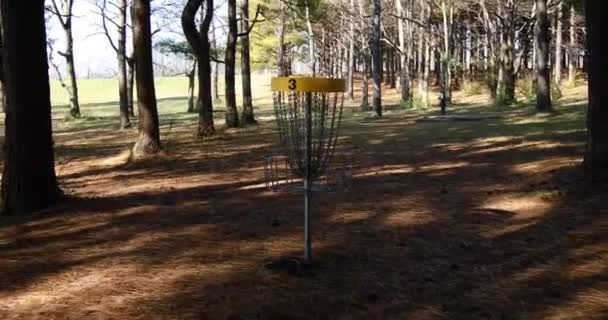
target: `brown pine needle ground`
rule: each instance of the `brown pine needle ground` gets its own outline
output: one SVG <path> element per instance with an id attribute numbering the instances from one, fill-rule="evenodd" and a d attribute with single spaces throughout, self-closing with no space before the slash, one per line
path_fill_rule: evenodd
<path id="1" fill-rule="evenodd" d="M 302 243 L 302 201 L 300 195 L 271 193 L 263 187 L 263 160 L 277 140 L 272 122 L 266 121 L 258 127 L 226 132 L 208 141 L 198 141 L 193 138 L 195 115 L 176 119 L 170 132 L 167 117 L 163 121 L 163 138 L 168 152 L 159 157 L 129 162 L 128 149 L 136 134 L 112 131 L 112 117 L 86 128 L 56 129 L 57 172 L 70 200 L 25 221 L 4 218 L 0 225 L 0 319 L 604 319 L 608 318 L 608 194 L 605 187 L 588 187 L 580 170 L 584 144 L 584 98 L 574 96 L 585 89 L 572 89 L 552 116 L 535 116 L 527 106 L 497 109 L 456 97 L 459 104 L 449 112 L 474 115 L 500 113 L 502 117 L 476 122 L 416 122 L 420 117 L 436 114 L 436 110 L 404 112 L 397 106 L 379 121 L 348 109 L 343 133 L 355 153 L 354 186 L 349 194 L 318 194 L 314 211 L 314 256 L 321 265 L 310 274 L 296 276 L 267 269 L 265 265 L 280 257 L 300 254 Z"/>

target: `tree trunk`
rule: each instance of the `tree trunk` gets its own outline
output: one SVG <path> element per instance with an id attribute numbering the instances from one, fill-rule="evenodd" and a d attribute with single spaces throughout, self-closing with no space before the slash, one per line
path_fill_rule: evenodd
<path id="1" fill-rule="evenodd" d="M 355 49 L 355 25 L 354 20 L 351 20 L 349 24 L 349 30 L 348 43 L 349 45 L 347 54 L 348 60 L 347 65 L 348 63 L 347 69 L 348 67 L 347 83 L 348 89 L 347 96 L 352 102 L 354 99 L 354 73 L 355 63 L 354 59 Z M 354 0 L 350 0 L 350 7 L 354 9 L 355 8 L 355 4 Z"/>
<path id="2" fill-rule="evenodd" d="M 443 78 L 441 82 L 442 84 L 442 93 L 444 94 L 444 98 L 447 102 L 451 102 L 451 92 L 452 78 L 450 62 L 451 61 L 450 52 L 450 27 L 448 19 L 448 14 L 446 5 L 445 0 L 443 0 L 441 8 L 442 10 L 443 26 L 444 50 L 442 56 L 442 76 Z"/>
<path id="3" fill-rule="evenodd" d="M 58 186 L 54 165 L 50 94 L 46 45 L 45 13 L 43 0 L 32 0 L 28 1 L 1 1 L 2 27 L 4 38 L 2 52 L 7 88 L 8 103 L 6 113 L 4 168 L 2 183 L 2 213 L 20 215 L 26 214 L 49 207 L 59 200 L 61 192 Z"/>
<path id="4" fill-rule="evenodd" d="M 235 76 L 235 65 L 237 32 L 236 0 L 228 0 L 228 30 L 225 55 L 225 94 L 226 112 L 225 116 L 226 126 L 229 128 L 234 128 L 239 126 L 239 120 L 236 103 Z"/>
<path id="5" fill-rule="evenodd" d="M 309 55 L 311 72 L 313 77 L 316 75 L 316 66 L 315 47 L 314 32 L 312 26 L 310 15 L 310 7 L 309 0 L 305 0 L 305 14 L 307 30 L 308 34 L 309 46 Z"/>
<path id="6" fill-rule="evenodd" d="M 248 31 L 250 26 L 249 19 L 249 0 L 241 0 L 241 18 L 243 35 L 241 38 L 241 70 L 242 80 L 243 102 L 242 121 L 242 125 L 248 125 L 257 123 L 254 116 L 251 81 L 250 47 L 250 43 Z"/>
<path id="7" fill-rule="evenodd" d="M 181 17 L 183 30 L 187 40 L 190 45 L 198 63 L 198 78 L 199 82 L 198 89 L 198 95 L 199 123 L 197 130 L 197 137 L 203 137 L 213 135 L 215 132 L 213 118 L 211 83 L 210 44 L 208 36 L 210 26 L 213 16 L 213 0 L 205 0 L 204 13 L 200 27 L 200 31 L 197 31 L 195 20 L 196 13 L 200 7 L 202 9 L 203 0 L 188 0 Z"/>
<path id="8" fill-rule="evenodd" d="M 68 92 L 70 101 L 70 115 L 73 117 L 80 117 L 80 109 L 79 102 L 77 81 L 74 60 L 72 24 L 72 12 L 74 0 L 65 0 L 64 7 L 64 12 L 61 13 L 63 17 L 59 17 L 65 36 L 65 52 L 59 53 L 65 58 L 66 64 L 66 71 L 70 80 L 70 84 Z"/>
<path id="9" fill-rule="evenodd" d="M 131 117 L 135 117 L 134 106 L 134 96 L 135 74 L 135 70 L 136 60 L 134 55 L 131 57 L 127 57 L 127 95 L 129 114 Z"/>
<path id="10" fill-rule="evenodd" d="M 118 74 L 119 96 L 120 129 L 125 129 L 131 127 L 129 111 L 128 91 L 127 74 L 126 40 L 127 16 L 127 0 L 120 0 L 118 4 L 119 15 L 118 18 L 118 31 L 117 48 Z"/>
<path id="11" fill-rule="evenodd" d="M 364 56 L 363 59 L 363 67 L 361 87 L 361 99 L 360 110 L 363 111 L 367 111 L 369 108 L 369 76 L 368 78 L 369 72 L 369 58 Z"/>
<path id="12" fill-rule="evenodd" d="M 382 11 L 381 4 L 381 0 L 373 0 L 372 30 L 372 60 L 373 82 L 373 108 L 378 117 L 382 117 L 382 108 L 381 93 L 383 65 L 382 61 L 381 28 L 381 15 Z"/>
<path id="13" fill-rule="evenodd" d="M 570 27 L 569 31 L 570 43 L 568 53 L 568 81 L 570 85 L 574 85 L 576 78 L 576 64 L 578 59 L 577 46 L 576 20 L 576 14 L 573 3 L 570 8 Z"/>
<path id="14" fill-rule="evenodd" d="M 608 2 L 604 1 L 590 0 L 586 0 L 585 5 L 587 32 L 587 42 L 589 57 L 588 78 L 589 76 L 589 101 L 587 118 L 588 136 L 587 150 L 585 156 L 585 166 L 593 177 L 605 176 L 608 172 L 608 90 L 606 90 L 608 83 L 606 75 L 608 74 L 608 43 L 605 37 L 605 33 L 608 28 Z"/>
<path id="15" fill-rule="evenodd" d="M 513 28 L 510 21 L 500 34 L 500 52 L 497 81 L 496 94 L 497 100 L 500 104 L 511 105 L 515 100 L 515 85 L 513 41 Z"/>
<path id="16" fill-rule="evenodd" d="M 556 26 L 555 49 L 554 75 L 554 82 L 557 88 L 559 88 L 562 76 L 562 56 L 563 34 L 563 1 L 560 1 L 557 9 Z"/>
<path id="17" fill-rule="evenodd" d="M 537 72 L 537 100 L 536 107 L 538 111 L 546 112 L 551 110 L 551 104 L 550 75 L 548 63 L 549 59 L 549 36 L 548 32 L 549 28 L 549 21 L 547 15 L 547 0 L 536 0 L 536 17 L 535 36 L 537 44 Z"/>
<path id="18" fill-rule="evenodd" d="M 7 103 L 6 98 L 6 83 L 4 75 L 3 56 L 2 49 L 4 45 L 2 23 L 1 10 L 0 13 L 0 102 L 2 106 L 2 112 L 5 112 L 6 110 Z"/>
<path id="19" fill-rule="evenodd" d="M 398 19 L 398 25 L 397 23 L 399 41 L 400 61 L 401 68 L 399 80 L 400 78 L 401 98 L 401 102 L 402 104 L 406 102 L 410 99 L 410 89 L 409 58 L 409 51 L 406 47 L 405 30 L 405 24 L 403 19 Z M 401 0 L 395 0 L 395 6 L 397 11 L 397 15 L 402 17 L 405 16 Z"/>
<path id="20" fill-rule="evenodd" d="M 396 71 L 397 67 L 395 61 L 396 61 L 395 56 L 395 50 L 391 48 L 390 50 L 389 69 L 390 80 L 389 83 L 389 88 L 394 89 L 396 88 Z"/>
<path id="21" fill-rule="evenodd" d="M 189 83 L 188 90 L 188 102 L 187 113 L 191 113 L 195 112 L 194 97 L 196 72 L 197 68 L 197 66 L 196 68 L 197 63 L 196 60 L 193 64 L 191 71 L 188 74 L 188 79 Z"/>
<path id="22" fill-rule="evenodd" d="M 215 61 L 213 71 L 213 85 L 214 99 L 216 102 L 220 101 L 219 88 L 219 63 Z M 211 25 L 213 38 L 211 44 L 212 48 L 216 55 L 218 52 L 217 41 L 215 29 L 215 25 L 213 19 L 212 20 Z"/>
<path id="23" fill-rule="evenodd" d="M 155 153 L 161 150 L 158 113 L 156 102 L 154 79 L 152 49 L 152 41 L 150 17 L 151 13 L 149 0 L 134 0 L 132 6 L 133 34 L 134 48 L 136 63 L 136 78 L 139 122 L 139 137 L 133 148 L 134 154 L 140 154 Z"/>
<path id="24" fill-rule="evenodd" d="M 279 19 L 277 27 L 277 35 L 279 43 L 277 50 L 277 73 L 280 78 L 287 75 L 285 64 L 285 13 L 286 9 L 285 8 L 285 4 L 281 1 L 279 5 Z"/>

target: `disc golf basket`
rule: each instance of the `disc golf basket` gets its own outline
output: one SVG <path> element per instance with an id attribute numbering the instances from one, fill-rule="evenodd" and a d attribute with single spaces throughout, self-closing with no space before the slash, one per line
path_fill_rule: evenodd
<path id="1" fill-rule="evenodd" d="M 343 96 L 345 81 L 341 79 L 294 77 L 272 78 L 271 84 L 276 121 L 278 126 L 279 138 L 277 152 L 266 158 L 265 165 L 266 185 L 274 192 L 302 192 L 304 196 L 304 263 L 311 263 L 311 244 L 310 229 L 312 192 L 330 192 L 349 188 L 352 175 L 352 167 L 347 154 L 341 153 L 336 154 L 343 106 Z"/>

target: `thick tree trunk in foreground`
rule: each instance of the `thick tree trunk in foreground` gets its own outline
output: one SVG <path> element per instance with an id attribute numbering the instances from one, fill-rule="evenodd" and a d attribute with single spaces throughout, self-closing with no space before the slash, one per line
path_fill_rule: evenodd
<path id="1" fill-rule="evenodd" d="M 239 127 L 239 120 L 236 103 L 235 76 L 235 64 L 236 54 L 237 32 L 236 0 L 228 0 L 228 31 L 225 55 L 225 95 L 226 113 L 225 118 L 227 128 Z"/>
<path id="2" fill-rule="evenodd" d="M 9 103 L 6 113 L 6 132 L 4 169 L 2 183 L 2 213 L 7 214 L 27 214 L 50 206 L 57 202 L 61 193 L 58 187 L 54 166 L 49 78 L 46 45 L 46 35 L 43 0 L 31 0 L 29 1 L 1 1 L 2 20 L 4 33 L 3 54 L 5 75 L 7 83 L 7 94 Z"/>
<path id="3" fill-rule="evenodd" d="M 588 132 L 588 140 L 585 158 L 585 165 L 589 172 L 595 177 L 603 176 L 608 174 L 608 80 L 608 42 L 605 37 L 605 33 L 608 28 L 608 2 L 604 1 L 590 0 L 585 0 L 586 9 L 587 43 L 589 55 L 589 66 L 588 70 L 589 84 L 589 100 L 587 120 Z"/>
<path id="4" fill-rule="evenodd" d="M 372 30 L 372 60 L 373 82 L 373 107 L 378 117 L 382 117 L 382 103 L 381 99 L 382 73 L 382 60 L 381 29 L 381 15 L 382 11 L 381 6 L 381 0 L 373 0 Z"/>
<path id="5" fill-rule="evenodd" d="M 242 82 L 243 100 L 242 125 L 257 124 L 254 115 L 251 82 L 251 74 L 250 51 L 250 43 L 248 31 L 250 27 L 249 16 L 249 0 L 241 0 L 241 19 L 242 27 L 241 29 L 244 34 L 241 37 L 241 68 Z"/>
<path id="6" fill-rule="evenodd" d="M 536 70 L 537 76 L 537 98 L 536 107 L 538 111 L 546 112 L 551 110 L 551 105 L 550 74 L 548 62 L 549 60 L 549 36 L 548 32 L 549 26 L 549 21 L 547 15 L 547 0 L 536 0 L 536 16 L 537 20 L 535 28 L 535 35 L 537 46 L 536 62 L 537 66 Z"/>
<path id="7" fill-rule="evenodd" d="M 213 14 L 213 0 L 205 0 L 204 13 L 199 32 L 197 31 L 195 23 L 195 16 L 198 9 L 202 7 L 203 0 L 189 0 L 186 5 L 182 13 L 182 26 L 187 40 L 191 47 L 198 62 L 198 81 L 199 79 L 198 92 L 199 124 L 197 130 L 197 137 L 212 136 L 215 132 L 213 117 L 213 112 L 211 85 L 210 44 L 208 34 Z"/>
<path id="8" fill-rule="evenodd" d="M 133 12 L 133 36 L 136 65 L 136 78 L 139 122 L 139 137 L 133 149 L 135 154 L 140 154 L 155 153 L 161 150 L 158 114 L 156 100 L 153 68 L 152 45 L 152 41 L 150 17 L 150 0 L 134 0 L 132 14 Z"/>
<path id="9" fill-rule="evenodd" d="M 6 99 L 6 83 L 4 75 L 3 56 L 2 49 L 4 45 L 2 26 L 1 11 L 0 12 L 0 103 L 2 106 L 2 112 L 5 112 L 7 104 Z"/>

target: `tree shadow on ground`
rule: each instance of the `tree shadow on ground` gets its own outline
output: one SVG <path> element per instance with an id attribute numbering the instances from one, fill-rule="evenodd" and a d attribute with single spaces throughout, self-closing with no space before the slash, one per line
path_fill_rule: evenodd
<path id="1" fill-rule="evenodd" d="M 152 159 L 137 163 L 94 168 L 71 168 L 61 178 L 79 196 L 26 222 L 4 221 L 0 228 L 0 253 L 3 277 L 0 281 L 0 311 L 32 318 L 39 315 L 40 300 L 32 298 L 37 294 L 48 295 L 44 316 L 105 317 L 130 315 L 134 317 L 236 319 L 298 319 L 371 318 L 394 319 L 579 319 L 600 318 L 608 312 L 607 246 L 608 208 L 606 186 L 587 186 L 579 168 L 584 141 L 579 124 L 562 121 L 517 124 L 508 119 L 496 119 L 469 127 L 458 123 L 418 124 L 407 118 L 364 123 L 348 122 L 344 131 L 356 155 L 353 190 L 347 194 L 315 194 L 313 229 L 314 255 L 321 267 L 300 277 L 268 270 L 265 265 L 274 259 L 301 252 L 301 197 L 297 194 L 275 194 L 265 190 L 261 163 L 271 148 L 273 129 L 262 124 L 262 128 L 204 143 L 184 138 L 175 144 L 176 156 Z"/>

